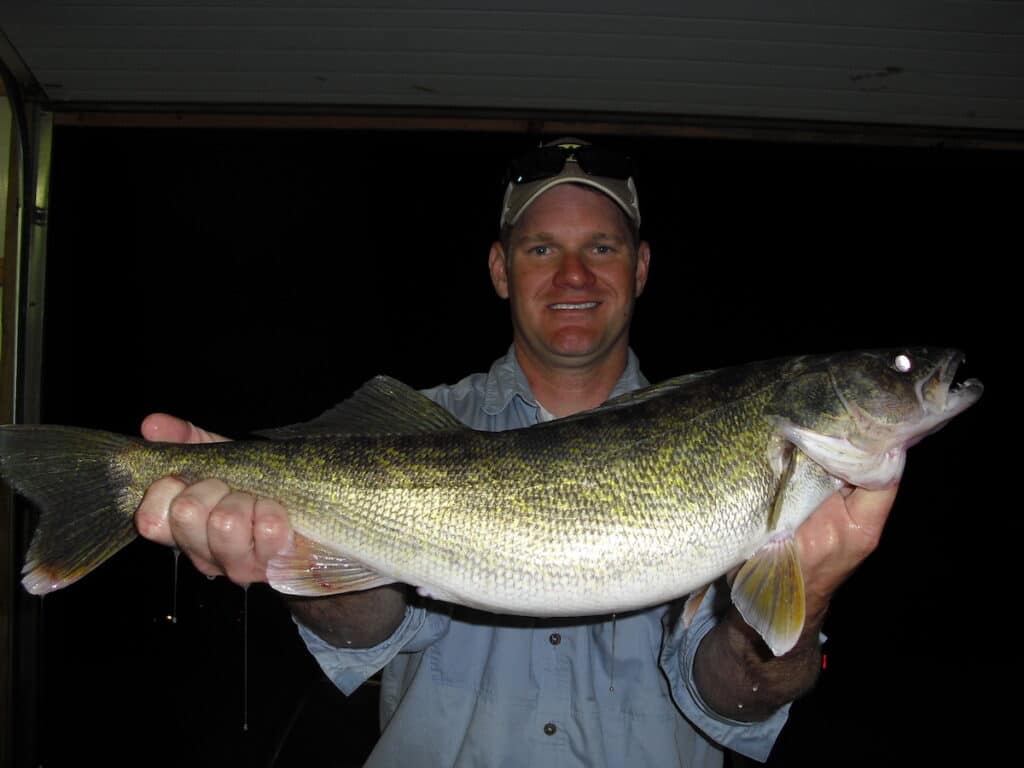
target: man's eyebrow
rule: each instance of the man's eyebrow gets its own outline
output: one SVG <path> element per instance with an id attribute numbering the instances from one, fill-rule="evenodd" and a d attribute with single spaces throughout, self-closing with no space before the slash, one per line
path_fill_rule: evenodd
<path id="1" fill-rule="evenodd" d="M 535 242 L 545 242 L 557 239 L 553 233 L 545 232 L 542 231 L 515 237 L 512 242 L 516 244 Z M 595 232 L 590 235 L 590 241 L 612 241 L 617 243 L 626 242 L 627 238 L 621 236 L 613 233 L 599 232 Z"/>
<path id="2" fill-rule="evenodd" d="M 534 242 L 549 241 L 555 238 L 554 234 L 547 232 L 538 232 L 534 233 L 515 237 L 513 242 Z"/>

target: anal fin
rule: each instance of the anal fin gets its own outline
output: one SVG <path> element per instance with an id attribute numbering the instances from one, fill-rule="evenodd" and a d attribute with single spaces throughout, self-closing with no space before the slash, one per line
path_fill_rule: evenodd
<path id="1" fill-rule="evenodd" d="M 363 590 L 392 583 L 394 579 L 372 570 L 359 561 L 333 551 L 316 542 L 296 533 L 292 545 L 288 551 L 271 559 L 267 568 L 268 581 L 273 588 L 285 594 L 307 596 L 323 596 Z"/>

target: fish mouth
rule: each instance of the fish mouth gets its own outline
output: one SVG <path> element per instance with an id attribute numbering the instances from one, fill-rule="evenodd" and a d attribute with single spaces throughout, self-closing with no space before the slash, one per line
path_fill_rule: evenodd
<path id="1" fill-rule="evenodd" d="M 951 350 L 934 368 L 930 374 L 922 378 L 916 387 L 919 401 L 928 413 L 938 415 L 948 420 L 970 407 L 981 397 L 984 387 L 978 379 L 972 378 L 957 381 L 957 375 L 965 361 L 965 356 L 960 350 Z"/>
<path id="2" fill-rule="evenodd" d="M 914 445 L 925 437 L 935 432 L 952 419 L 978 401 L 983 392 L 984 388 L 980 380 L 973 378 L 958 380 L 957 376 L 966 357 L 960 350 L 951 350 L 937 363 L 929 374 L 922 377 L 916 386 L 917 397 L 925 415 L 919 431 L 907 444 L 907 448 Z"/>

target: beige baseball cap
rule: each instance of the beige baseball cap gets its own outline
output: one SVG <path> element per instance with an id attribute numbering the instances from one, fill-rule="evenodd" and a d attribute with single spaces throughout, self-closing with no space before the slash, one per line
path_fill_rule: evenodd
<path id="1" fill-rule="evenodd" d="M 499 229 L 515 224 L 529 205 L 545 192 L 559 184 L 572 183 L 587 185 L 605 193 L 622 208 L 635 227 L 639 228 L 641 220 L 631 161 L 623 154 L 599 148 L 583 140 L 569 137 L 551 141 L 513 161 L 510 165 L 499 225 Z"/>

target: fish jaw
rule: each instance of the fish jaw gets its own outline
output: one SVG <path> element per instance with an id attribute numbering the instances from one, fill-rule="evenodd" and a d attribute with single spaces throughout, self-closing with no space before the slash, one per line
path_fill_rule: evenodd
<path id="1" fill-rule="evenodd" d="M 964 361 L 964 353 L 953 350 L 941 365 L 936 366 L 931 375 L 919 381 L 916 388 L 918 397 L 924 416 L 915 431 L 904 439 L 904 447 L 909 448 L 927 436 L 939 430 L 949 421 L 979 400 L 985 388 L 979 380 L 972 378 L 958 384 L 954 383 L 956 372 Z"/>

